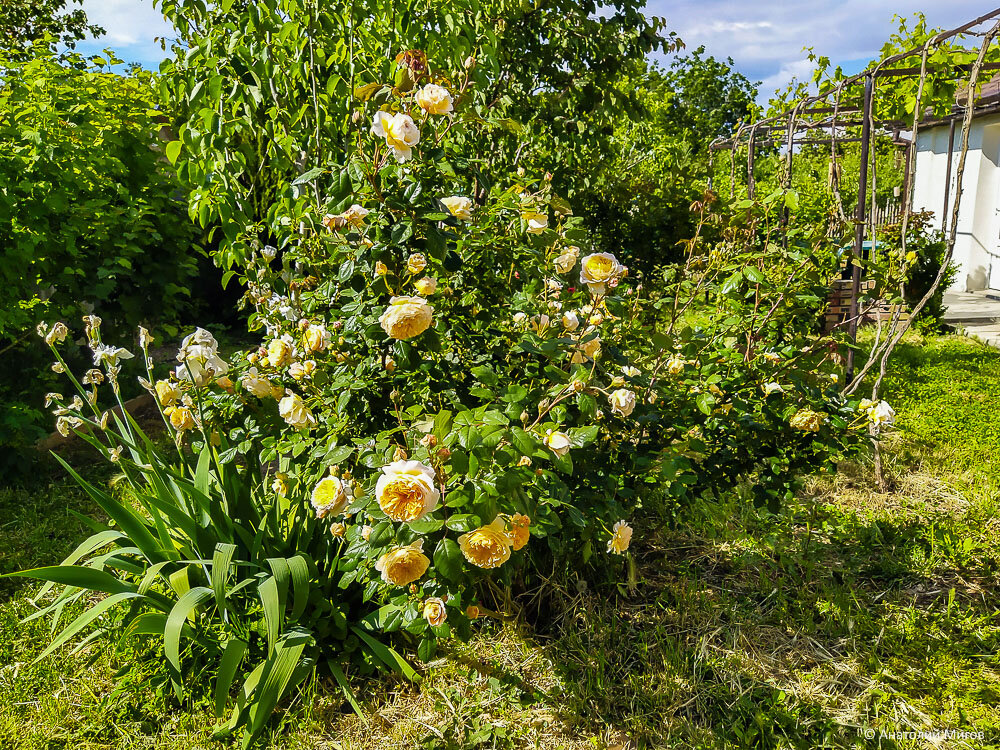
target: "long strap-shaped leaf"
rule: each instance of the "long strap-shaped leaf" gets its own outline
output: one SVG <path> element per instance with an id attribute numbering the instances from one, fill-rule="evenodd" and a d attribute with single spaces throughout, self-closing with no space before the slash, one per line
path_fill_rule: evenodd
<path id="1" fill-rule="evenodd" d="M 151 562 L 157 562 L 166 559 L 164 551 L 140 516 L 108 494 L 99 490 L 80 476 L 67 462 L 57 455 L 53 454 L 59 462 L 107 515 L 116 521 L 123 531 Z"/>
<path id="2" fill-rule="evenodd" d="M 336 681 L 340 687 L 345 697 L 357 715 L 367 727 L 369 724 L 368 718 L 362 710 L 353 691 L 350 686 L 346 676 L 339 664 L 332 659 L 328 659 L 327 664 Z"/>
<path id="3" fill-rule="evenodd" d="M 77 546 L 73 552 L 62 561 L 62 565 L 70 565 L 74 564 L 84 557 L 112 542 L 123 537 L 120 531 L 113 529 L 105 529 L 89 537 Z M 48 581 L 31 600 L 36 602 L 47 594 L 56 583 L 52 581 Z"/>
<path id="4" fill-rule="evenodd" d="M 213 554 L 211 577 L 211 584 L 219 611 L 223 612 L 226 608 L 226 588 L 229 578 L 231 563 L 236 550 L 235 545 L 222 543 L 218 543 Z"/>
<path id="5" fill-rule="evenodd" d="M 351 625 L 351 630 L 357 634 L 369 647 L 374 655 L 388 667 L 404 676 L 412 682 L 420 682 L 421 678 L 407 661 L 394 650 L 374 638 L 360 628 Z"/>
<path id="6" fill-rule="evenodd" d="M 107 610 L 128 599 L 142 596 L 135 591 L 125 591 L 108 597 L 95 605 L 79 616 L 62 631 L 52 642 L 34 661 L 36 663 L 50 654 L 79 632 Z"/>
<path id="7" fill-rule="evenodd" d="M 237 638 L 231 638 L 226 644 L 222 657 L 219 664 L 214 692 L 214 703 L 216 717 L 221 718 L 224 712 L 236 671 L 248 648 L 248 644 Z"/>
<path id="8" fill-rule="evenodd" d="M 112 594 L 136 591 L 136 587 L 132 584 L 123 581 L 102 570 L 86 566 L 70 565 L 60 565 L 37 568 L 6 574 L 0 577 L 25 577 Z"/>
<path id="9" fill-rule="evenodd" d="M 264 678 L 258 689 L 250 711 L 250 730 L 244 734 L 242 747 L 246 750 L 264 727 L 278 701 L 283 697 L 290 686 L 292 676 L 298 665 L 303 651 L 309 640 L 304 636 L 283 639 L 277 644 L 275 652 L 268 660 Z"/>
<path id="10" fill-rule="evenodd" d="M 169 613 L 164 631 L 164 644 L 165 656 L 171 671 L 172 680 L 175 692 L 179 700 L 183 699 L 183 689 L 181 680 L 180 659 L 180 644 L 181 632 L 190 614 L 204 600 L 212 596 L 212 590 L 206 587 L 195 587 L 186 592 L 177 602 Z"/>

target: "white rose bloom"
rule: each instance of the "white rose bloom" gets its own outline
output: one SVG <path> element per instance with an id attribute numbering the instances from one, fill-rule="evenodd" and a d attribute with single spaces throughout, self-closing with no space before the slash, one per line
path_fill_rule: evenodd
<path id="1" fill-rule="evenodd" d="M 252 367 L 243 377 L 241 381 L 243 388 L 255 396 L 261 398 L 265 398 L 272 395 L 272 386 L 268 379 L 260 376 L 256 367 Z"/>
<path id="2" fill-rule="evenodd" d="M 548 218 L 546 214 L 537 211 L 533 209 L 529 209 L 521 211 L 521 218 L 526 222 L 528 233 L 535 234 L 540 234 L 548 227 Z"/>
<path id="3" fill-rule="evenodd" d="M 622 372 L 625 376 L 629 378 L 633 378 L 637 377 L 642 373 L 639 369 L 635 367 L 630 365 L 623 368 Z"/>
<path id="4" fill-rule="evenodd" d="M 444 115 L 453 112 L 453 97 L 447 89 L 437 84 L 429 83 L 417 92 L 415 99 L 418 105 L 429 114 Z"/>
<path id="5" fill-rule="evenodd" d="M 575 267 L 577 260 L 577 256 L 565 251 L 558 256 L 557 256 L 554 262 L 555 268 L 558 273 L 563 274 L 569 273 Z"/>
<path id="6" fill-rule="evenodd" d="M 608 285 L 615 286 L 625 273 L 625 269 L 612 253 L 594 253 L 584 257 L 581 265 L 580 282 L 586 285 L 593 295 L 605 295 Z"/>
<path id="7" fill-rule="evenodd" d="M 573 311 L 565 311 L 562 316 L 562 324 L 567 331 L 574 331 L 579 327 L 580 323 L 578 316 Z"/>
<path id="8" fill-rule="evenodd" d="M 571 445 L 571 441 L 568 435 L 560 431 L 556 431 L 548 430 L 544 439 L 545 445 L 554 453 L 560 457 L 564 456 L 569 452 Z"/>
<path id="9" fill-rule="evenodd" d="M 277 254 L 277 248 L 271 245 L 265 245 L 265 247 L 261 250 L 261 254 L 265 261 L 271 262 L 276 256 Z"/>
<path id="10" fill-rule="evenodd" d="M 297 429 L 307 429 L 315 426 L 317 422 L 315 417 L 305 405 L 300 396 L 290 391 L 286 391 L 287 395 L 279 401 L 279 414 L 289 425 Z"/>
<path id="11" fill-rule="evenodd" d="M 397 162 L 409 161 L 412 157 L 412 147 L 417 145 L 420 140 L 420 131 L 410 116 L 403 113 L 391 114 L 380 110 L 375 116 L 371 129 L 376 136 L 384 138 L 388 146 L 392 149 Z"/>
<path id="12" fill-rule="evenodd" d="M 636 402 L 636 397 L 635 393 L 627 389 L 622 388 L 612 392 L 609 398 L 612 411 L 624 417 L 629 416 L 634 409 Z"/>
<path id="13" fill-rule="evenodd" d="M 441 202 L 454 217 L 460 220 L 467 221 L 471 219 L 473 206 L 473 202 L 470 198 L 461 196 L 449 196 L 451 197 L 442 198 Z"/>
<path id="14" fill-rule="evenodd" d="M 784 391 L 783 387 L 779 383 L 775 382 L 769 382 L 764 385 L 763 388 L 765 395 L 770 395 L 776 393 L 783 393 Z"/>
<path id="15" fill-rule="evenodd" d="M 437 288 L 437 280 L 432 277 L 422 277 L 415 282 L 414 285 L 415 290 L 422 296 L 426 297 L 435 293 Z"/>
<path id="16" fill-rule="evenodd" d="M 514 323 L 519 326 L 524 324 L 528 318 L 527 314 L 523 312 L 518 312 L 514 314 L 513 319 Z"/>
<path id="17" fill-rule="evenodd" d="M 440 493 L 436 486 L 436 476 L 433 468 L 417 461 L 394 461 L 384 467 L 376 483 L 375 493 L 377 502 L 384 513 L 394 521 L 411 523 L 418 520 L 434 510 L 440 498 Z"/>

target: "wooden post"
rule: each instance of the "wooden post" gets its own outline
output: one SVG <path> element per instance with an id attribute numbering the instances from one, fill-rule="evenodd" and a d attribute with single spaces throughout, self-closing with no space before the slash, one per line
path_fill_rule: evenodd
<path id="1" fill-rule="evenodd" d="M 868 186 L 868 168 L 873 92 L 873 78 L 871 74 L 865 76 L 858 194 L 855 221 L 854 255 L 858 260 L 863 257 Z M 858 313 L 862 268 L 852 263 L 850 267 L 852 281 L 849 312 L 849 336 L 851 347 L 848 352 L 844 382 L 845 386 L 853 380 L 855 367 L 855 346 L 857 339 Z"/>

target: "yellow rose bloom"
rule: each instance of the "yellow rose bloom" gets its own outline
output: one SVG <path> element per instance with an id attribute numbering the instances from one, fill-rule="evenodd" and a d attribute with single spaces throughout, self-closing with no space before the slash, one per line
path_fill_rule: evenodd
<path id="1" fill-rule="evenodd" d="M 306 407 L 300 395 L 288 392 L 286 396 L 280 399 L 279 404 L 279 414 L 291 427 L 298 429 L 311 428 L 317 424 L 317 420 L 310 410 Z"/>
<path id="2" fill-rule="evenodd" d="M 515 513 L 510 519 L 510 528 L 508 534 L 512 542 L 513 550 L 517 551 L 523 548 L 528 542 L 530 535 L 530 525 L 531 521 L 529 517 L 520 513 Z"/>
<path id="3" fill-rule="evenodd" d="M 626 522 L 620 520 L 614 525 L 611 539 L 609 540 L 607 548 L 609 552 L 620 554 L 624 554 L 630 546 L 633 530 Z"/>
<path id="4" fill-rule="evenodd" d="M 421 253 L 412 253 L 407 260 L 407 269 L 410 273 L 415 275 L 421 272 L 426 268 L 427 262 L 425 255 Z"/>
<path id="5" fill-rule="evenodd" d="M 328 476 L 317 483 L 311 495 L 311 504 L 316 512 L 316 517 L 321 519 L 325 517 L 342 513 L 346 508 L 350 499 L 345 482 L 338 477 Z"/>
<path id="6" fill-rule="evenodd" d="M 294 348 L 290 338 L 286 335 L 270 341 L 267 347 L 267 359 L 270 366 L 275 368 L 282 367 L 290 363 L 294 354 Z"/>
<path id="7" fill-rule="evenodd" d="M 462 196 L 450 196 L 440 199 L 442 203 L 451 214 L 451 215 L 460 220 L 467 221 L 471 219 L 473 206 L 473 202 L 470 198 Z"/>
<path id="8" fill-rule="evenodd" d="M 545 445 L 559 457 L 565 456 L 569 452 L 571 445 L 571 440 L 567 434 L 559 431 L 554 431 L 548 430 L 544 439 Z"/>
<path id="9" fill-rule="evenodd" d="M 460 536 L 458 542 L 464 557 L 475 566 L 486 569 L 497 568 L 510 558 L 512 541 L 506 532 L 504 523 L 501 518 L 497 518 L 490 524 Z"/>
<path id="10" fill-rule="evenodd" d="M 170 406 L 176 403 L 181 397 L 182 393 L 179 385 L 166 380 L 160 380 L 155 385 L 155 390 L 159 404 L 164 407 Z"/>
<path id="11" fill-rule="evenodd" d="M 420 131 L 410 116 L 404 113 L 392 114 L 380 110 L 375 116 L 371 129 L 374 135 L 385 139 L 386 143 L 392 150 L 397 162 L 404 162 L 412 159 L 412 147 L 418 144 L 420 140 Z"/>
<path id="12" fill-rule="evenodd" d="M 430 562 L 429 558 L 422 553 L 423 539 L 419 539 L 408 546 L 401 546 L 393 549 L 381 556 L 375 565 L 375 569 L 380 572 L 383 581 L 400 587 L 405 586 L 420 578 L 428 569 Z"/>
<path id="13" fill-rule="evenodd" d="M 521 218 L 526 222 L 528 233 L 535 234 L 540 234 L 548 227 L 548 219 L 547 215 L 536 210 L 531 209 L 521 211 Z"/>
<path id="14" fill-rule="evenodd" d="M 423 277 L 414 283 L 415 290 L 422 296 L 428 296 L 434 294 L 437 288 L 437 279 L 430 277 Z"/>
<path id="15" fill-rule="evenodd" d="M 195 428 L 196 424 L 191 409 L 185 406 L 179 407 L 168 407 L 167 411 L 171 425 L 179 432 L 190 430 Z"/>
<path id="16" fill-rule="evenodd" d="M 380 325 L 390 337 L 399 340 L 406 340 L 419 335 L 430 327 L 433 317 L 433 308 L 421 297 L 402 296 L 391 298 L 390 304 L 379 318 Z"/>
<path id="17" fill-rule="evenodd" d="M 435 484 L 435 474 L 434 469 L 418 461 L 398 460 L 382 468 L 382 474 L 377 481 L 375 490 L 377 502 L 382 510 L 391 520 L 399 522 L 413 522 L 422 518 L 435 508 L 440 498 L 440 493 Z"/>
<path id="18" fill-rule="evenodd" d="M 447 89 L 437 84 L 429 83 L 419 90 L 415 97 L 417 103 L 427 114 L 441 115 L 450 114 L 453 110 L 453 98 Z"/>
<path id="19" fill-rule="evenodd" d="M 431 597 L 426 600 L 423 609 L 423 618 L 432 626 L 438 626 L 444 623 L 447 618 L 446 605 L 444 600 L 438 597 Z"/>
<path id="20" fill-rule="evenodd" d="M 581 265 L 580 282 L 587 285 L 593 295 L 605 295 L 608 285 L 615 286 L 625 273 L 626 269 L 619 262 L 612 253 L 594 253 L 584 257 Z"/>
<path id="21" fill-rule="evenodd" d="M 303 334 L 303 342 L 306 350 L 310 352 L 319 352 L 324 350 L 329 346 L 331 339 L 329 332 L 323 324 L 310 324 Z"/>

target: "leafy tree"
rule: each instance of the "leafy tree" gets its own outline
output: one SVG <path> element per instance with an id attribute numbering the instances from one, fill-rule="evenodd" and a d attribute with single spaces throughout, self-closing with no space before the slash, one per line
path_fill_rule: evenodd
<path id="1" fill-rule="evenodd" d="M 0 6 L 0 48 L 15 53 L 25 53 L 32 43 L 50 38 L 72 48 L 75 42 L 88 35 L 99 36 L 105 33 L 103 28 L 88 22 L 85 11 L 80 7 L 66 11 L 67 0 L 5 0 Z M 70 0 L 72 4 L 82 5 L 82 0 Z"/>

